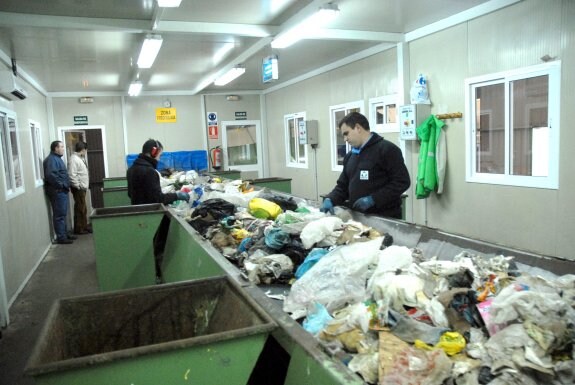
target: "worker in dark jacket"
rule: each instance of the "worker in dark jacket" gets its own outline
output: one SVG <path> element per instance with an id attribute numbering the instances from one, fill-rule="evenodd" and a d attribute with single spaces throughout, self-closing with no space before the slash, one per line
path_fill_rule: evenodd
<path id="1" fill-rule="evenodd" d="M 153 139 L 150 139 L 143 144 L 142 151 L 127 172 L 128 195 L 131 199 L 131 205 L 158 203 L 168 204 L 178 200 L 182 200 L 189 201 L 189 194 L 182 192 L 163 194 L 160 182 L 160 175 L 156 169 L 158 162 L 163 151 L 163 147 L 161 143 Z"/>
<path id="2" fill-rule="evenodd" d="M 375 133 L 371 132 L 368 120 L 365 116 L 357 112 L 352 112 L 342 118 L 338 125 L 344 138 L 352 147 L 351 151 L 346 154 L 343 161 L 343 170 L 334 189 L 324 198 L 320 211 L 333 213 L 333 205 L 346 205 L 353 209 L 364 213 L 396 218 L 401 218 L 402 211 L 401 207 L 402 203 L 401 196 L 410 186 L 410 177 L 402 156 L 401 150 L 394 144 Z"/>
<path id="3" fill-rule="evenodd" d="M 64 152 L 64 144 L 60 141 L 52 141 L 50 148 L 50 154 L 43 160 L 44 178 L 44 190 L 49 199 L 52 210 L 52 218 L 54 230 L 56 234 L 56 243 L 61 244 L 71 244 L 76 237 L 68 234 L 66 222 L 70 186 L 68 174 L 66 167 L 62 159 Z"/>

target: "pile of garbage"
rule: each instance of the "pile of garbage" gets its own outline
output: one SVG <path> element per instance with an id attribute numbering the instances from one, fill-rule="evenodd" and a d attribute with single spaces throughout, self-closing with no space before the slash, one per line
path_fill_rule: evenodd
<path id="1" fill-rule="evenodd" d="M 320 342 L 327 352 L 341 360 L 370 384 L 449 384 L 464 385 L 487 384 L 575 384 L 574 342 L 575 338 L 575 275 L 556 276 L 548 272 L 541 277 L 520 271 L 511 256 L 485 257 L 464 252 L 454 256 L 429 256 L 416 249 L 393 245 L 393 238 L 353 220 L 347 210 L 337 210 L 335 215 L 326 215 L 306 201 L 253 189 L 241 181 L 226 182 L 195 179 L 187 188 L 192 196 L 189 204 L 181 201 L 178 208 L 190 225 L 206 238 L 256 284 L 282 283 L 292 285 L 282 307 Z"/>

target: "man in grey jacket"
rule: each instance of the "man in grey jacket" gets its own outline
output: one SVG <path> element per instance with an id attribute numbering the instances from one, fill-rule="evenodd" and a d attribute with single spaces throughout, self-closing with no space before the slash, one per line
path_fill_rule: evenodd
<path id="1" fill-rule="evenodd" d="M 87 148 L 86 143 L 80 141 L 75 144 L 75 152 L 71 155 L 68 168 L 68 172 L 71 190 L 74 198 L 74 234 L 86 234 L 91 232 L 87 219 L 86 193 L 89 186 L 89 176 L 86 158 L 85 159 Z"/>

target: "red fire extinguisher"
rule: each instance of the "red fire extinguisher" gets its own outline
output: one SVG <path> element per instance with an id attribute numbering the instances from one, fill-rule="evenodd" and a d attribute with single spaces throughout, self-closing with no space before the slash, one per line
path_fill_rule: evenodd
<path id="1" fill-rule="evenodd" d="M 222 166 L 222 155 L 223 157 L 222 149 L 218 146 L 216 147 L 211 149 L 210 152 L 210 160 L 212 167 L 213 168 L 217 170 L 221 168 Z"/>

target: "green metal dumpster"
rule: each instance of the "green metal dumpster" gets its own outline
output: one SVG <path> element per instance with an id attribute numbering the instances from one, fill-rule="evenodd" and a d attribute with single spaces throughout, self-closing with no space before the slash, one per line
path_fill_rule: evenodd
<path id="1" fill-rule="evenodd" d="M 128 206 L 132 203 L 128 195 L 128 191 L 127 187 L 113 187 L 107 188 L 103 187 L 102 190 L 103 199 L 104 203 L 104 207 L 108 208 L 109 207 Z"/>
<path id="2" fill-rule="evenodd" d="M 124 289 L 156 284 L 156 274 L 155 259 L 153 247 L 153 238 L 167 209 L 161 204 L 149 204 L 95 209 L 91 215 L 98 281 L 102 291 Z"/>
<path id="3" fill-rule="evenodd" d="M 279 191 L 291 194 L 291 179 L 288 178 L 270 177 L 268 178 L 263 178 L 248 180 L 248 182 L 256 186 L 265 187 L 270 189 Z"/>
<path id="4" fill-rule="evenodd" d="M 127 181 L 126 177 L 112 177 L 108 178 L 103 178 L 103 187 L 105 188 L 120 187 L 127 187 Z"/>
<path id="5" fill-rule="evenodd" d="M 277 326 L 255 301 L 245 294 L 235 282 L 225 277 L 214 278 L 92 295 L 59 300 L 53 306 L 25 370 L 26 375 L 33 376 L 38 385 L 104 385 L 113 384 L 156 385 L 160 384 L 245 385 L 263 348 L 266 338 Z"/>
<path id="6" fill-rule="evenodd" d="M 241 179 L 241 171 L 239 170 L 228 170 L 226 171 L 215 171 L 207 172 L 206 174 L 214 177 L 218 177 L 226 179 L 233 180 Z"/>

